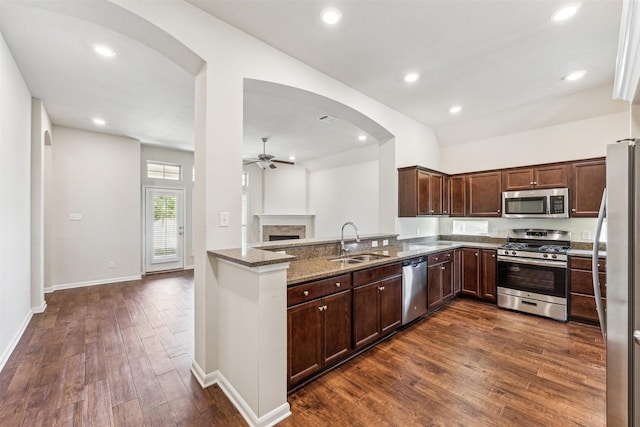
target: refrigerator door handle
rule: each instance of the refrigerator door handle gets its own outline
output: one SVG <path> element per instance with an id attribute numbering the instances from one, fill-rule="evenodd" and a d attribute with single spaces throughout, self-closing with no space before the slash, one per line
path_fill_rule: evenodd
<path id="1" fill-rule="evenodd" d="M 600 286 L 598 264 L 598 256 L 600 241 L 600 236 L 604 218 L 606 214 L 606 189 L 605 187 L 600 206 L 595 233 L 594 240 L 592 258 L 592 272 L 594 292 L 598 317 L 600 324 L 603 337 L 606 343 L 606 314 L 603 306 Z"/>

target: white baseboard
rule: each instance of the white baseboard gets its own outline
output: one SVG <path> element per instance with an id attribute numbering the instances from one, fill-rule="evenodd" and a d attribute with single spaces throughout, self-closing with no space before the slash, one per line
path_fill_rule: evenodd
<path id="1" fill-rule="evenodd" d="M 99 285 L 110 284 L 129 281 L 137 280 L 141 280 L 142 277 L 139 275 L 134 276 L 130 276 L 90 281 L 62 284 L 54 285 L 49 288 L 45 288 L 45 292 L 48 293 L 53 292 L 57 290 L 69 289 Z"/>
<path id="2" fill-rule="evenodd" d="M 262 417 L 258 417 L 252 409 L 219 370 L 209 374 L 205 374 L 194 359 L 192 363 L 192 372 L 202 387 L 205 388 L 217 383 L 222 390 L 250 426 L 261 427 L 271 427 L 291 415 L 289 402 L 287 402 Z"/>
<path id="3" fill-rule="evenodd" d="M 44 289 L 44 293 L 50 293 L 54 292 L 54 290 L 53 286 L 49 286 L 51 287 L 45 287 Z"/>
<path id="4" fill-rule="evenodd" d="M 29 310 L 27 315 L 16 334 L 13 338 L 9 343 L 6 349 L 4 350 L 0 359 L 0 370 L 1 372 L 10 357 L 15 348 L 20 340 L 30 321 L 33 315 L 33 311 Z"/>
<path id="5" fill-rule="evenodd" d="M 42 313 L 46 310 L 47 306 L 46 301 L 43 301 L 41 305 L 37 307 L 35 307 L 31 309 L 34 314 L 37 314 Z"/>
<path id="6" fill-rule="evenodd" d="M 185 270 L 191 270 L 195 269 L 195 265 L 186 265 L 182 268 Z"/>

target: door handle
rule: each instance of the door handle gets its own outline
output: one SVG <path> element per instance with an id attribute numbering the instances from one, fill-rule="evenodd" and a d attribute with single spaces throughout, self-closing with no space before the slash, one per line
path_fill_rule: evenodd
<path id="1" fill-rule="evenodd" d="M 633 338 L 635 343 L 639 345 L 640 345 L 640 330 L 635 330 L 633 334 Z"/>

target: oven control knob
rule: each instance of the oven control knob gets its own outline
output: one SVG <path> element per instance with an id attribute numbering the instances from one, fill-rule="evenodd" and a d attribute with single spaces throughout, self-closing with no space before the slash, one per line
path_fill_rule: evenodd
<path id="1" fill-rule="evenodd" d="M 516 255 L 516 253 L 517 252 L 513 251 L 512 250 L 511 255 Z"/>
<path id="2" fill-rule="evenodd" d="M 555 259 L 557 258 L 557 254 L 556 256 L 555 254 L 551 256 L 554 260 Z"/>
<path id="3" fill-rule="evenodd" d="M 545 258 L 548 258 L 548 254 L 543 254 L 544 259 Z"/>

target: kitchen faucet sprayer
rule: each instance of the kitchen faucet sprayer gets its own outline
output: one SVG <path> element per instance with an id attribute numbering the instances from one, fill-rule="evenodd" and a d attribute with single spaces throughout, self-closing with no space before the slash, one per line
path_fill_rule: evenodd
<path id="1" fill-rule="evenodd" d="M 342 225 L 341 232 L 341 236 L 340 240 L 341 248 L 341 255 L 344 254 L 345 250 L 344 237 L 344 230 L 347 225 L 351 225 L 354 229 L 356 236 L 356 242 L 359 244 L 360 240 L 357 227 L 354 223 L 349 221 L 350 222 L 346 222 Z"/>

